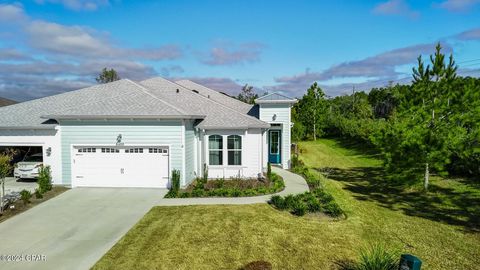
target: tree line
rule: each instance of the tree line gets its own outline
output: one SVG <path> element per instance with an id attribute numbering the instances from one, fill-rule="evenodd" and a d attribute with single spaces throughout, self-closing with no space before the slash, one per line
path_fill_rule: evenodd
<path id="1" fill-rule="evenodd" d="M 296 141 L 308 139 L 315 139 L 321 136 L 340 136 L 375 147 L 381 152 L 389 177 L 397 180 L 416 181 L 423 179 L 424 186 L 427 190 L 431 173 L 445 175 L 449 174 L 473 176 L 480 176 L 480 79 L 471 77 L 462 77 L 457 75 L 457 66 L 452 55 L 446 58 L 439 43 L 426 63 L 420 55 L 417 60 L 417 66 L 412 69 L 412 83 L 408 85 L 390 85 L 386 87 L 374 88 L 367 93 L 363 91 L 328 99 L 316 82 L 308 89 L 306 93 L 292 109 L 292 118 L 295 123 L 292 130 L 292 139 Z"/>

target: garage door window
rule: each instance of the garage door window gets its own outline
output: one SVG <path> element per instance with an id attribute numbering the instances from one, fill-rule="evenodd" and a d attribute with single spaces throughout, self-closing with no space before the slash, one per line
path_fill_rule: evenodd
<path id="1" fill-rule="evenodd" d="M 143 148 L 128 148 L 130 149 L 125 149 L 125 153 L 143 153 Z"/>
<path id="2" fill-rule="evenodd" d="M 167 149 L 157 148 L 149 148 L 149 153 L 164 153 L 164 154 L 168 153 L 168 150 Z"/>
<path id="3" fill-rule="evenodd" d="M 104 153 L 119 153 L 119 149 L 111 148 L 101 148 L 101 152 Z"/>
<path id="4" fill-rule="evenodd" d="M 82 153 L 94 153 L 96 152 L 96 148 L 81 148 L 77 150 L 79 151 L 77 152 Z"/>

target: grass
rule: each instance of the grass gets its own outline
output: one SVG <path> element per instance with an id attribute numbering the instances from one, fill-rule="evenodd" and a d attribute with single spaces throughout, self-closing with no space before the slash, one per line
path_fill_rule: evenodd
<path id="1" fill-rule="evenodd" d="M 303 150 L 302 158 L 307 165 L 329 176 L 321 183 L 348 214 L 348 219 L 336 221 L 323 217 L 308 216 L 297 217 L 264 204 L 237 206 L 218 205 L 204 206 L 155 207 L 110 250 L 94 267 L 94 269 L 239 269 L 251 261 L 269 261 L 275 269 L 335 269 L 352 260 L 358 260 L 360 250 L 375 244 L 384 245 L 404 253 L 411 253 L 423 259 L 423 269 L 477 269 L 480 264 L 480 235 L 476 228 L 480 205 L 479 201 L 480 189 L 474 184 L 458 179 L 445 179 L 436 178 L 432 180 L 432 192 L 425 194 L 413 188 L 390 187 L 382 182 L 381 162 L 375 158 L 375 154 L 353 145 L 346 145 L 340 141 L 322 139 L 317 142 L 306 142 L 299 144 Z"/>
<path id="2" fill-rule="evenodd" d="M 29 203 L 25 205 L 22 200 L 20 200 L 16 201 L 13 205 L 15 206 L 14 209 L 7 208 L 1 216 L 0 214 L 0 222 L 2 222 L 7 219 L 19 214 L 35 206 L 56 196 L 70 189 L 62 186 L 53 186 L 51 190 L 43 194 L 43 198 L 39 199 L 37 199 L 33 193 Z"/>

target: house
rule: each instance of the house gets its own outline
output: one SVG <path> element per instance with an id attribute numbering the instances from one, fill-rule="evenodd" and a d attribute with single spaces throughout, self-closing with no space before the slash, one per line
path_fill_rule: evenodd
<path id="1" fill-rule="evenodd" d="M 137 82 L 126 79 L 21 103 L 0 108 L 0 147 L 17 147 L 42 152 L 44 164 L 51 166 L 53 183 L 75 187 L 168 187 L 172 169 L 180 170 L 182 186 L 188 185 L 195 177 L 203 175 L 205 164 L 210 178 L 254 177 L 266 170 L 267 161 L 288 169 L 290 161 L 290 131 L 291 125 L 290 108 L 297 100 L 275 93 L 258 98 L 255 106 L 243 103 L 226 95 L 187 80 L 172 82 L 159 77 Z"/>

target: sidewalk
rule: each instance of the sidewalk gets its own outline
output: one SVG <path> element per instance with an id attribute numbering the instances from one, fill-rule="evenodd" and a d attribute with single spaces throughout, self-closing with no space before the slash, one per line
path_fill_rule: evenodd
<path id="1" fill-rule="evenodd" d="M 169 199 L 167 198 L 161 199 L 158 205 L 163 206 L 197 205 L 227 204 L 239 204 L 237 205 L 245 204 L 266 203 L 270 199 L 272 195 L 280 195 L 284 196 L 290 194 L 296 194 L 303 193 L 309 190 L 308 186 L 305 180 L 300 176 L 283 169 L 276 167 L 272 167 L 272 171 L 282 177 L 284 181 L 285 185 L 285 189 L 279 193 L 260 196 L 248 197 L 242 197 L 220 198 L 216 197 L 196 198 L 177 198 Z"/>

